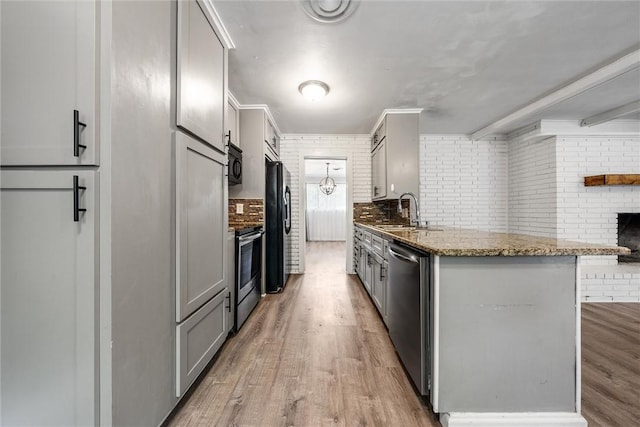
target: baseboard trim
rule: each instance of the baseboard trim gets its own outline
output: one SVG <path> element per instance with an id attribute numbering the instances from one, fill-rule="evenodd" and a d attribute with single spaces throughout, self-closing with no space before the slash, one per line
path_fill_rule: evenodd
<path id="1" fill-rule="evenodd" d="M 440 415 L 440 421 L 443 427 L 548 427 L 587 427 L 587 422 L 579 413 L 553 412 L 555 413 L 539 412 L 513 413 L 457 413 L 445 413 Z"/>

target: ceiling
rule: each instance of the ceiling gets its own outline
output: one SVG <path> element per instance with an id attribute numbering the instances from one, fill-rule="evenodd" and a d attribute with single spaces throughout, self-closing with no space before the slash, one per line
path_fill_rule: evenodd
<path id="1" fill-rule="evenodd" d="M 282 133 L 354 134 L 369 133 L 383 109 L 423 108 L 420 121 L 421 133 L 472 133 L 640 46 L 640 1 L 386 1 L 364 0 L 350 17 L 340 23 L 326 24 L 316 22 L 306 15 L 300 1 L 214 1 L 214 5 L 236 46 L 229 54 L 229 88 L 241 104 L 267 104 Z M 509 131 L 539 119 L 582 119 L 640 98 L 640 72 L 636 69 L 587 91 L 502 131 Z M 310 79 L 322 80 L 331 87 L 330 95 L 315 104 L 304 100 L 297 91 L 299 83 Z"/>
<path id="2" fill-rule="evenodd" d="M 327 172 L 327 163 L 329 163 L 329 176 L 337 182 L 345 182 L 346 178 L 346 160 L 326 159 L 305 159 L 305 176 L 306 180 L 318 180 L 326 176 Z"/>

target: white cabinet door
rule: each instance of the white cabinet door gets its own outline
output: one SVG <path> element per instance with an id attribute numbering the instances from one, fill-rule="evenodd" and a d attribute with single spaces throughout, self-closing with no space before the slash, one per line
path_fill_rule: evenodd
<path id="1" fill-rule="evenodd" d="M 1 287 L 0 331 L 1 425 L 95 425 L 96 368 L 95 361 L 97 341 L 95 336 L 97 271 L 96 240 L 97 179 L 95 172 L 47 171 L 1 171 L 0 175 L 1 185 Z M 79 213 L 79 222 L 74 222 L 73 174 L 78 176 L 79 186 L 87 188 L 78 190 L 78 207 L 87 210 Z"/>
<path id="2" fill-rule="evenodd" d="M 177 79 L 177 124 L 224 153 L 225 148 L 223 120 L 225 105 L 224 66 L 225 55 L 224 48 L 208 18 L 207 7 L 199 0 L 178 1 Z"/>
<path id="3" fill-rule="evenodd" d="M 382 142 L 372 154 L 372 199 L 377 199 L 386 197 L 386 142 Z"/>
<path id="4" fill-rule="evenodd" d="M 176 396 L 180 398 L 207 365 L 224 342 L 228 332 L 228 318 L 226 304 L 228 292 L 225 287 L 221 292 L 185 321 L 177 326 L 176 342 L 177 346 L 177 367 Z"/>
<path id="5" fill-rule="evenodd" d="M 227 205 L 226 156 L 179 131 L 176 135 L 176 253 L 176 321 L 180 322 L 196 310 L 226 286 L 225 273 L 225 265 L 227 249 Z"/>
<path id="6" fill-rule="evenodd" d="M 97 100 L 96 93 L 98 56 L 97 51 L 98 6 L 94 1 L 0 1 L 1 31 L 1 89 L 1 147 L 0 158 L 3 165 L 97 165 L 97 147 L 98 131 L 96 110 Z M 77 127 L 77 154 L 74 149 L 74 133 Z M 74 126 L 74 110 L 78 110 L 78 124 Z"/>

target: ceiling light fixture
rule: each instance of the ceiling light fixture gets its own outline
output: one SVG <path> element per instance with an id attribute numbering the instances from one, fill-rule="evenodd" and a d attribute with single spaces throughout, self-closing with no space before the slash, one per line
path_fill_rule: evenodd
<path id="1" fill-rule="evenodd" d="M 349 17 L 354 12 L 360 1 L 358 0 L 301 0 L 302 5 L 306 14 L 316 21 L 324 23 L 332 23 L 339 22 Z"/>
<path id="2" fill-rule="evenodd" d="M 298 88 L 299 92 L 309 101 L 314 102 L 322 98 L 328 94 L 330 89 L 328 85 L 322 81 L 314 80 L 309 80 L 300 84 Z"/>
<path id="3" fill-rule="evenodd" d="M 335 183 L 334 179 L 330 178 L 329 175 L 329 164 L 331 163 L 326 162 L 327 168 L 327 176 L 320 181 L 319 185 L 320 189 L 324 194 L 328 195 L 332 194 L 336 187 L 336 183 Z"/>

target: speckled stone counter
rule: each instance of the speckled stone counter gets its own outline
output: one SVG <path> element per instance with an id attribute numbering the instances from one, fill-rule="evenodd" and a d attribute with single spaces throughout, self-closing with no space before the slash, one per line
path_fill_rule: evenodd
<path id="1" fill-rule="evenodd" d="M 440 256 L 534 256 L 593 255 L 615 255 L 631 253 L 628 248 L 593 244 L 519 234 L 487 232 L 483 231 L 439 226 L 424 230 L 384 230 L 374 225 L 355 222 L 354 223 L 380 235 L 409 245 L 421 250 Z"/>

